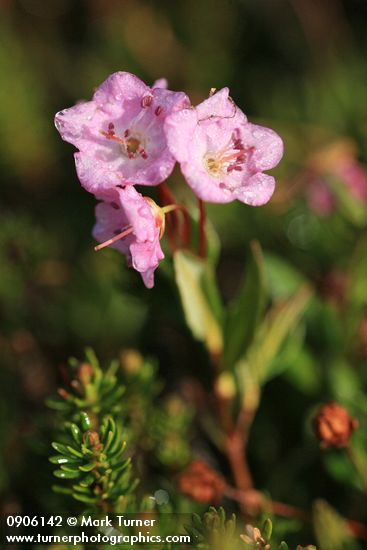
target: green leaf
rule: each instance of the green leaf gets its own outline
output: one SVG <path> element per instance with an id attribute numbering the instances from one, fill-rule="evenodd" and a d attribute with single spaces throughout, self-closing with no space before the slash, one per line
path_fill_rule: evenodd
<path id="1" fill-rule="evenodd" d="M 67 446 L 67 451 L 74 456 L 78 458 L 83 458 L 83 454 L 71 446 Z"/>
<path id="2" fill-rule="evenodd" d="M 97 497 L 89 496 L 88 495 L 76 492 L 75 491 L 72 495 L 74 499 L 80 501 L 84 503 L 90 504 L 94 504 L 96 503 Z"/>
<path id="3" fill-rule="evenodd" d="M 271 296 L 276 299 L 287 298 L 295 294 L 306 281 L 304 275 L 284 259 L 276 255 L 268 253 L 264 253 L 264 265 L 268 290 Z"/>
<path id="4" fill-rule="evenodd" d="M 81 487 L 88 487 L 93 484 L 96 480 L 96 478 L 91 474 L 89 474 L 83 478 L 79 483 Z"/>
<path id="5" fill-rule="evenodd" d="M 254 340 L 246 355 L 237 365 L 239 379 L 249 377 L 253 379 L 255 383 L 262 384 L 267 380 L 270 370 L 271 363 L 277 355 L 282 345 L 290 332 L 296 325 L 304 311 L 311 297 L 312 293 L 310 287 L 304 286 L 296 295 L 285 301 L 274 306 L 270 311 L 263 322 L 259 327 Z M 250 373 L 246 371 L 250 368 Z"/>
<path id="6" fill-rule="evenodd" d="M 78 426 L 76 424 L 72 423 L 70 426 L 70 431 L 72 436 L 74 440 L 77 444 L 81 444 L 82 442 L 82 433 Z"/>
<path id="7" fill-rule="evenodd" d="M 253 338 L 262 313 L 265 305 L 264 294 L 265 283 L 263 261 L 261 247 L 257 241 L 253 241 L 250 248 L 251 254 L 246 271 L 244 281 L 238 295 L 229 309 L 227 319 L 225 326 L 225 362 L 228 367 L 233 366 L 240 357 L 243 356 Z"/>
<path id="8" fill-rule="evenodd" d="M 60 470 L 56 470 L 53 472 L 56 477 L 60 479 L 75 479 L 79 477 L 80 477 L 80 472 L 75 472 Z"/>
<path id="9" fill-rule="evenodd" d="M 79 474 L 79 467 L 75 465 L 74 464 L 74 468 L 73 465 L 64 464 L 61 464 L 60 467 L 62 471 L 66 471 L 67 472 Z"/>
<path id="10" fill-rule="evenodd" d="M 272 520 L 271 522 L 270 518 L 267 518 L 264 523 L 264 525 L 262 531 L 264 539 L 268 542 L 271 538 L 273 526 L 272 525 Z"/>
<path id="11" fill-rule="evenodd" d="M 75 464 L 80 462 L 80 460 L 75 458 L 76 459 L 73 458 L 61 455 L 50 456 L 49 461 L 53 464 L 59 464 L 57 465 L 72 463 L 70 464 Z"/>
<path id="12" fill-rule="evenodd" d="M 52 442 L 51 445 L 56 451 L 63 455 L 70 455 L 70 453 L 68 450 L 67 446 L 64 445 L 57 442 Z"/>
<path id="13" fill-rule="evenodd" d="M 70 495 L 72 494 L 72 490 L 69 488 L 57 485 L 53 485 L 52 488 L 52 489 L 55 493 L 62 494 Z"/>
<path id="14" fill-rule="evenodd" d="M 81 426 L 84 431 L 86 431 L 91 429 L 91 421 L 89 415 L 85 412 L 81 412 L 80 415 L 80 420 Z"/>
<path id="15" fill-rule="evenodd" d="M 215 280 L 214 272 L 208 262 L 195 256 L 189 252 L 180 250 L 174 253 L 174 264 L 176 281 L 179 291 L 186 321 L 195 338 L 204 343 L 211 354 L 218 355 L 222 352 L 223 344 L 223 337 L 221 325 L 222 311 L 222 306 Z"/>
<path id="16" fill-rule="evenodd" d="M 92 462 L 94 463 L 89 463 L 82 466 L 79 466 L 79 470 L 83 472 L 87 472 L 91 471 L 96 467 L 97 463 L 98 462 Z"/>

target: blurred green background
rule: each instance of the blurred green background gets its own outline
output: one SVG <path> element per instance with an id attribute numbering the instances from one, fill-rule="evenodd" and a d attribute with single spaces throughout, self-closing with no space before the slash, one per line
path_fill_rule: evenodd
<path id="1" fill-rule="evenodd" d="M 253 209 L 241 204 L 209 206 L 209 215 L 223 245 L 217 273 L 225 300 L 232 298 L 242 274 L 248 242 L 256 237 L 264 248 L 270 283 L 270 297 L 291 295 L 304 279 L 310 280 L 318 292 L 300 333 L 286 349 L 277 370 L 286 372 L 267 386 L 250 442 L 250 458 L 258 487 L 268 489 L 274 497 L 306 507 L 316 495 L 329 499 L 342 513 L 363 519 L 365 500 L 349 464 L 338 454 L 321 456 L 306 421 L 317 404 L 332 397 L 343 401 L 361 420 L 367 412 L 367 401 L 364 392 L 367 377 L 366 278 L 366 207 L 361 200 L 353 202 L 337 191 L 338 205 L 330 215 L 320 215 L 309 207 L 307 196 L 315 154 L 341 139 L 352 143 L 352 162 L 367 163 L 367 2 L 363 0 L 0 0 L 0 320 L 0 433 L 3 456 L 0 471 L 0 487 L 8 502 L 39 502 L 25 480 L 30 475 L 33 452 L 43 454 L 39 431 L 44 414 L 43 399 L 52 393 L 60 375 L 58 367 L 72 354 L 81 356 L 85 345 L 91 345 L 103 360 L 118 356 L 125 347 L 137 347 L 145 354 L 158 357 L 162 376 L 172 388 L 197 371 L 205 382 L 208 368 L 204 352 L 186 330 L 176 293 L 162 271 L 157 276 L 155 290 L 147 291 L 137 274 L 126 269 L 124 259 L 115 251 L 93 252 L 94 198 L 81 188 L 76 177 L 71 146 L 61 140 L 53 125 L 54 113 L 92 95 L 93 89 L 115 70 L 131 71 L 148 83 L 166 76 L 171 89 L 183 89 L 195 104 L 205 98 L 212 87 L 230 86 L 232 96 L 251 121 L 271 126 L 285 139 L 285 158 L 275 172 L 279 184 L 273 200 L 265 208 Z M 176 170 L 171 183 L 182 200 L 193 201 Z M 43 489 L 46 501 L 49 488 L 46 482 Z"/>

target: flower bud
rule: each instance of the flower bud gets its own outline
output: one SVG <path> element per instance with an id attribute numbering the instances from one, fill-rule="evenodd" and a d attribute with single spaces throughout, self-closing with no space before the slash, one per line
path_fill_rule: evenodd
<path id="1" fill-rule="evenodd" d="M 358 425 L 358 420 L 351 417 L 347 411 L 341 406 L 334 402 L 329 402 L 321 407 L 313 422 L 313 428 L 322 448 L 331 448 L 329 447 L 343 448 L 348 447 L 351 435 Z"/>
<path id="2" fill-rule="evenodd" d="M 228 372 L 222 372 L 217 379 L 215 385 L 216 390 L 216 394 L 225 400 L 231 400 L 235 397 L 236 393 L 236 388 L 234 379 L 232 374 Z"/>

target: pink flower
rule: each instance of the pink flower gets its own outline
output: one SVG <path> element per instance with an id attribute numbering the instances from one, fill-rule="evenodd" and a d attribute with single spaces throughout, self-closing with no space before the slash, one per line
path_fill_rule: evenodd
<path id="1" fill-rule="evenodd" d="M 165 127 L 169 149 L 181 165 L 181 169 L 188 183 L 199 198 L 208 202 L 227 203 L 236 199 L 253 206 L 261 205 L 267 202 L 273 194 L 275 181 L 273 177 L 262 172 L 277 165 L 283 154 L 283 144 L 281 138 L 273 131 L 267 128 L 249 123 L 245 115 L 234 103 L 229 96 L 229 88 L 224 88 L 194 108 L 187 108 L 174 113 L 167 117 Z"/>
<path id="2" fill-rule="evenodd" d="M 128 264 L 140 273 L 147 288 L 152 288 L 154 284 L 154 272 L 160 262 L 164 257 L 160 244 L 161 231 L 164 221 L 164 217 L 155 203 L 137 192 L 133 186 L 127 186 L 123 188 L 117 188 L 110 191 L 108 202 L 106 193 L 104 197 L 105 202 L 99 203 L 96 208 L 96 223 L 93 230 L 94 239 L 104 244 L 95 248 L 102 248 L 109 245 L 126 255 Z"/>
<path id="3" fill-rule="evenodd" d="M 126 72 L 118 72 L 111 75 L 96 91 L 91 101 L 80 103 L 56 114 L 55 124 L 64 140 L 76 146 L 79 150 L 75 155 L 77 172 L 82 185 L 90 192 L 98 194 L 104 190 L 121 185 L 131 184 L 154 185 L 159 184 L 169 176 L 173 169 L 175 160 L 167 147 L 166 139 L 163 127 L 165 118 L 173 112 L 189 105 L 189 100 L 183 92 L 173 92 L 165 89 L 167 82 L 163 79 L 158 80 L 152 89 L 134 75 Z"/>
<path id="4" fill-rule="evenodd" d="M 323 217 L 327 217 L 334 211 L 335 207 L 335 200 L 333 195 L 328 185 L 322 178 L 316 178 L 310 182 L 306 195 L 308 204 L 310 208 L 313 212 L 319 216 Z"/>
<path id="5" fill-rule="evenodd" d="M 335 169 L 336 174 L 342 179 L 347 188 L 354 197 L 359 200 L 367 201 L 367 174 L 365 170 L 360 163 L 354 160 L 350 160 L 352 161 L 342 163 L 338 166 Z"/>

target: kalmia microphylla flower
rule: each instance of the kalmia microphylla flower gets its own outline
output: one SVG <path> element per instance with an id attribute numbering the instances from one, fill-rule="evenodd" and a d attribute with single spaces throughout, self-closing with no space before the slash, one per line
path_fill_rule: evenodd
<path id="1" fill-rule="evenodd" d="M 356 145 L 353 141 L 346 139 L 342 139 L 326 146 L 314 152 L 310 157 L 307 164 L 312 173 L 322 176 L 326 175 L 335 179 L 335 177 L 344 185 L 352 197 L 363 202 L 367 202 L 367 172 L 364 166 L 358 160 L 358 150 Z M 328 194 L 332 195 L 331 188 Z"/>
<path id="2" fill-rule="evenodd" d="M 317 215 L 321 217 L 326 217 L 330 215 L 334 210 L 336 205 L 335 203 L 335 199 L 326 181 L 321 178 L 316 178 L 312 180 L 307 189 L 306 198 L 309 206 L 312 211 Z"/>
<path id="3" fill-rule="evenodd" d="M 355 199 L 363 201 L 367 201 L 367 173 L 360 163 L 356 161 L 352 161 L 352 162 L 340 164 L 335 170 L 337 175 L 340 177 L 351 194 Z"/>
<path id="4" fill-rule="evenodd" d="M 106 246 L 111 246 L 126 255 L 128 264 L 140 273 L 147 288 L 152 288 L 154 284 L 154 271 L 164 257 L 160 244 L 160 239 L 164 230 L 164 209 L 160 209 L 150 198 L 145 198 L 130 185 L 123 188 L 117 188 L 111 191 L 108 198 L 107 194 L 104 195 L 104 202 L 99 203 L 96 208 L 96 223 L 93 230 L 93 237 L 102 244 L 96 247 L 96 251 Z"/>
<path id="5" fill-rule="evenodd" d="M 111 75 L 96 91 L 91 101 L 79 103 L 56 114 L 55 121 L 56 126 L 64 140 L 76 146 L 79 150 L 75 155 L 76 169 L 82 185 L 89 191 L 97 195 L 107 189 L 126 184 L 157 185 L 166 179 L 173 170 L 175 159 L 168 149 L 164 129 L 164 121 L 168 115 L 190 104 L 186 95 L 182 92 L 173 92 L 166 89 L 167 82 L 162 78 L 151 88 L 134 75 L 126 72 L 118 72 Z"/>
<path id="6" fill-rule="evenodd" d="M 181 169 L 188 183 L 199 198 L 206 201 L 220 203 L 227 203 L 236 199 L 252 206 L 262 205 L 268 201 L 273 193 L 275 185 L 274 178 L 262 172 L 276 166 L 283 155 L 283 144 L 281 138 L 271 129 L 249 123 L 245 115 L 234 103 L 229 96 L 229 88 L 223 88 L 196 107 L 183 109 L 168 116 L 165 122 L 165 127 L 169 149 L 181 165 Z"/>

